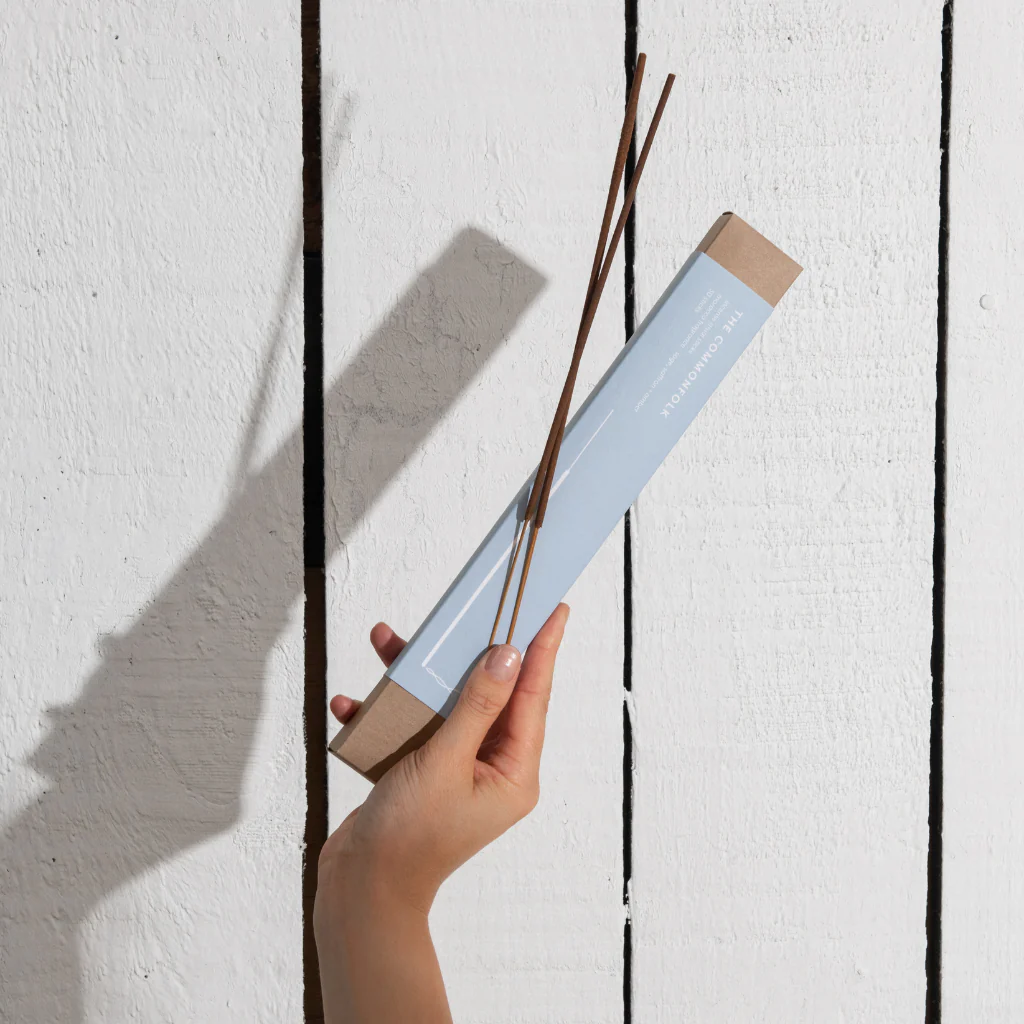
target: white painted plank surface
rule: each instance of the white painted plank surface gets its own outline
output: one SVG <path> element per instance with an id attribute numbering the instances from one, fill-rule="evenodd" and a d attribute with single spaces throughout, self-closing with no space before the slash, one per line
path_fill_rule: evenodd
<path id="1" fill-rule="evenodd" d="M 325 169 L 325 295 L 329 667 L 330 691 L 363 696 L 382 674 L 366 638 L 371 624 L 384 617 L 407 636 L 417 626 L 538 460 L 572 347 L 617 139 L 623 104 L 623 11 L 619 3 L 390 4 L 365 1 L 322 10 L 326 150 L 343 139 Z M 444 888 L 433 913 L 433 926 L 456 1020 L 616 1022 L 622 1018 L 621 806 L 622 536 L 618 530 L 569 597 L 574 610 L 556 680 L 544 763 L 541 805 L 530 818 L 460 871 Z M 622 274 L 617 271 L 606 293 L 579 384 L 581 398 L 622 344 Z M 366 784 L 341 764 L 331 763 L 331 818 L 334 825 L 366 793 Z"/>
<path id="2" fill-rule="evenodd" d="M 686 6 L 649 0 L 640 5 L 640 47 L 649 53 L 648 68 L 681 75 L 638 203 L 637 310 L 641 317 L 720 211 L 732 208 L 805 266 L 805 273 L 636 506 L 634 554 L 634 692 L 636 779 L 633 879 L 635 1021 L 920 1021 L 923 1015 L 927 829 L 941 5 L 937 2 L 724 3 Z"/>
<path id="3" fill-rule="evenodd" d="M 1024 897 L 1020 877 L 1024 848 L 1021 796 L 1024 791 L 1024 687 L 1024 494 L 1021 465 L 1024 448 L 1024 351 L 1021 347 L 1024 212 L 1021 208 L 1024 119 L 1021 106 L 1023 29 L 1018 5 L 1003 1 L 957 4 L 954 15 L 949 199 L 948 386 L 947 446 L 948 458 L 944 779 L 943 1020 L 951 1024 L 978 1021 L 1000 1024 L 1024 1020 Z"/>
<path id="4" fill-rule="evenodd" d="M 297 6 L 263 0 L 240 7 L 187 0 L 170 6 L 107 3 L 87 14 L 55 0 L 9 5 L 0 34 L 0 181 L 0 387 L 4 427 L 0 441 L 0 628 L 2 824 L 0 831 L 0 1016 L 10 1021 L 295 1021 L 301 1018 L 301 848 L 304 811 L 301 612 L 301 345 L 299 28 Z"/>

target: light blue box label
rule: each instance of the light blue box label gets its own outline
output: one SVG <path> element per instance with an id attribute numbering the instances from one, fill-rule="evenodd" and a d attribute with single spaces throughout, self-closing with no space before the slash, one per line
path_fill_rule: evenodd
<path id="1" fill-rule="evenodd" d="M 773 307 L 707 255 L 698 253 L 691 257 L 566 427 L 544 524 L 540 530 L 513 641 L 523 651 L 611 532 L 772 312 Z M 475 662 L 487 646 L 513 547 L 531 489 L 534 472 L 388 671 L 388 676 L 435 711 L 447 716 Z M 521 555 L 497 636 L 504 640 L 524 559 Z"/>

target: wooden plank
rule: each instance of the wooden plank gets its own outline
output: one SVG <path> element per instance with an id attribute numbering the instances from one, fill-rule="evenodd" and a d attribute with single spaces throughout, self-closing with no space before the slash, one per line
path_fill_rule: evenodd
<path id="1" fill-rule="evenodd" d="M 324 167 L 329 674 L 332 691 L 364 696 L 381 676 L 366 637 L 371 624 L 383 617 L 407 635 L 418 625 L 538 460 L 569 358 L 587 282 L 624 102 L 621 3 L 382 4 L 364 1 L 323 9 L 324 147 L 341 136 L 338 162 Z M 445 887 L 433 912 L 433 926 L 456 1020 L 619 1022 L 622 1018 L 621 790 L 622 534 L 617 531 L 570 597 L 574 612 L 557 676 L 545 757 L 541 806 L 530 818 L 460 871 Z M 622 343 L 622 274 L 616 271 L 591 340 L 577 393 L 584 396 Z M 335 824 L 368 790 L 354 772 L 331 764 L 330 815 Z"/>
<path id="2" fill-rule="evenodd" d="M 0 360 L 5 428 L 0 437 L 0 607 L 4 824 L 0 841 L 4 918 L 0 933 L 0 981 L 5 1019 L 29 1022 L 104 1020 L 296 1021 L 301 1013 L 301 841 L 303 828 L 301 454 L 301 163 L 298 25 L 275 4 L 106 5 L 85 19 L 55 0 L 10 9 L 0 83 L 5 98 L 1 177 L 18 185 L 0 193 L 4 254 L 0 298 Z"/>
<path id="3" fill-rule="evenodd" d="M 651 0 L 640 5 L 639 42 L 651 71 L 672 68 L 680 75 L 637 210 L 637 310 L 641 317 L 720 211 L 733 209 L 804 265 L 805 273 L 636 506 L 633 550 L 635 771 L 633 906 L 634 1019 L 641 1021 L 920 1020 L 923 1015 L 929 739 L 941 3 L 729 2 L 688 6 Z"/>
<path id="4" fill-rule="evenodd" d="M 1024 305 L 1020 284 L 1024 263 L 1024 217 L 1018 199 L 1024 179 L 1019 157 L 1024 142 L 1024 126 L 1019 103 L 1024 32 L 1016 5 L 998 2 L 956 4 L 954 21 L 949 184 L 946 644 L 945 669 L 943 951 L 943 1020 L 952 1024 L 981 1020 L 995 1024 L 1024 1020 L 1024 981 L 1019 968 L 1024 952 L 1024 896 L 1019 879 L 1024 847 L 1024 827 L 1017 812 L 1024 781 L 1019 739 L 1024 729 L 1024 549 L 1020 460 L 1024 442 L 1024 408 L 1020 399 L 1024 365 L 1018 328 Z"/>

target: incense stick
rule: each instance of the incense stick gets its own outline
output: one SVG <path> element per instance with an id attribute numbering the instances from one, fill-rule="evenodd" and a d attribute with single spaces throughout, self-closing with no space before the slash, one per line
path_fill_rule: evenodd
<path id="1" fill-rule="evenodd" d="M 623 202 L 623 206 L 605 256 L 600 274 L 584 313 L 584 317 L 563 395 L 568 394 L 570 401 L 579 365 L 579 359 L 593 323 L 598 305 L 611 268 L 617 246 L 623 232 L 650 150 L 675 79 L 671 73 L 666 80 Z M 567 417 L 569 401 L 559 403 L 552 427 L 553 442 L 548 459 L 547 469 L 530 527 L 530 536 L 506 642 L 511 643 L 522 601 L 539 529 L 543 524 Z"/>
<path id="2" fill-rule="evenodd" d="M 629 95 L 596 251 L 570 366 L 546 442 L 540 468 L 534 483 L 526 513 L 527 521 L 534 517 L 547 473 L 554 468 L 551 462 L 556 442 L 556 425 L 567 416 L 582 354 L 587 338 L 586 318 L 597 288 L 600 272 L 605 259 L 605 248 L 615 203 L 618 195 L 633 134 L 646 58 L 642 52 L 639 56 Z"/>
<path id="3" fill-rule="evenodd" d="M 501 593 L 498 607 L 488 643 L 488 648 L 494 644 L 502 612 L 510 587 L 515 567 L 517 563 L 523 540 L 527 532 L 528 519 L 524 516 L 522 522 L 517 525 L 517 534 Z"/>
<path id="4" fill-rule="evenodd" d="M 547 476 L 554 468 L 551 457 L 556 441 L 557 425 L 570 404 L 576 374 L 573 369 L 574 364 L 577 369 L 585 342 L 584 325 L 599 277 L 605 254 L 605 248 L 633 134 L 646 60 L 646 54 L 639 53 L 628 97 L 589 281 L 570 367 L 533 484 L 522 524 L 515 542 L 488 645 L 493 645 L 526 531 L 526 526 L 534 517 Z"/>
<path id="5" fill-rule="evenodd" d="M 667 78 L 643 146 L 624 198 L 623 206 L 616 224 L 592 299 L 585 311 L 581 332 L 581 342 L 576 347 L 581 351 L 589 335 L 618 244 L 623 233 L 651 147 L 676 76 L 670 74 Z M 553 478 L 554 463 L 568 416 L 568 401 L 556 413 L 557 435 L 551 469 Z M 542 525 L 551 486 L 550 478 L 541 494 L 536 514 L 537 527 Z M 579 366 L 579 360 L 574 358 L 566 388 L 571 396 Z"/>

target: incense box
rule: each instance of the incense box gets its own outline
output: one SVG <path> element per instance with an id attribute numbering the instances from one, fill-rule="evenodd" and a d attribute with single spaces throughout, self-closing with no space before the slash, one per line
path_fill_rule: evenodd
<path id="1" fill-rule="evenodd" d="M 802 270 L 797 264 L 735 214 L 725 213 L 719 218 L 567 425 L 557 464 L 543 528 L 538 531 L 536 549 L 512 642 L 523 651 L 689 426 Z M 373 782 L 397 761 L 424 742 L 444 721 L 469 673 L 487 645 L 516 537 L 534 480 L 531 475 L 355 715 L 330 744 L 330 751 Z M 512 601 L 507 601 L 497 635 L 507 634 Z M 510 588 L 514 594 L 523 565 L 519 564 Z"/>

